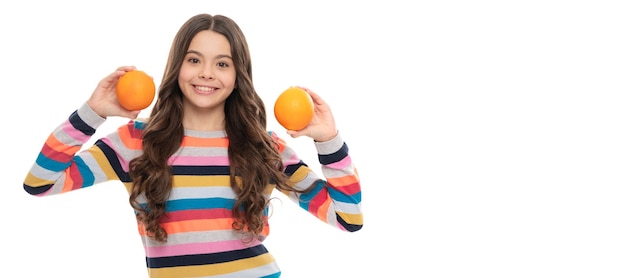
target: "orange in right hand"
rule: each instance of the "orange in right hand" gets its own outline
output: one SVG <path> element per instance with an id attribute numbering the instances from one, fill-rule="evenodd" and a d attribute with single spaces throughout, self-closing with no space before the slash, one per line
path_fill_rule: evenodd
<path id="1" fill-rule="evenodd" d="M 279 123 L 288 130 L 298 131 L 306 127 L 312 119 L 314 114 L 314 105 L 311 97 L 305 90 L 295 87 L 290 87 L 280 94 L 275 103 L 274 108 L 274 115 Z"/>
<path id="2" fill-rule="evenodd" d="M 116 86 L 116 95 L 120 105 L 128 110 L 141 110 L 147 108 L 152 102 L 155 96 L 156 87 L 152 78 L 143 71 L 135 70 L 124 73 L 124 75 L 120 77 Z"/>

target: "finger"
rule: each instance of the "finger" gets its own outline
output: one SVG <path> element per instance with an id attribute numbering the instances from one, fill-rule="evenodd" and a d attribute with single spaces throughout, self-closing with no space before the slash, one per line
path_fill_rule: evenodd
<path id="1" fill-rule="evenodd" d="M 293 137 L 308 136 L 309 136 L 310 130 L 310 126 L 306 126 L 305 128 L 298 130 L 287 130 L 287 133 Z"/>
<path id="2" fill-rule="evenodd" d="M 308 92 L 312 92 L 311 91 L 309 88 L 301 86 L 294 86 L 298 88 L 299 88 Z"/>
<path id="3" fill-rule="evenodd" d="M 318 105 L 325 105 L 326 103 L 319 95 L 313 92 L 309 92 L 310 95 L 314 103 Z"/>
<path id="4" fill-rule="evenodd" d="M 127 66 L 121 66 L 116 69 L 116 71 L 122 71 L 126 72 L 136 70 L 136 67 L 131 65 Z"/>
<path id="5" fill-rule="evenodd" d="M 297 87 L 306 91 L 311 97 L 314 103 L 315 104 L 320 105 L 324 105 L 326 104 L 324 100 L 321 98 L 322 97 L 307 87 L 297 86 Z"/>
<path id="6" fill-rule="evenodd" d="M 120 67 L 119 67 L 113 72 L 106 77 L 103 81 L 108 85 L 110 85 L 117 80 L 127 72 L 135 70 L 135 66 L 122 66 Z"/>
<path id="7" fill-rule="evenodd" d="M 298 132 L 293 130 L 288 130 L 286 131 L 288 135 L 289 135 L 293 138 L 296 138 L 302 135 Z"/>
<path id="8" fill-rule="evenodd" d="M 121 66 L 123 67 L 118 67 L 115 71 L 108 76 L 108 79 L 111 81 L 118 79 L 126 73 L 130 71 L 136 70 L 134 66 Z"/>
<path id="9" fill-rule="evenodd" d="M 134 110 L 136 111 L 132 111 L 126 115 L 127 118 L 132 119 L 136 119 L 141 111 L 139 110 Z"/>

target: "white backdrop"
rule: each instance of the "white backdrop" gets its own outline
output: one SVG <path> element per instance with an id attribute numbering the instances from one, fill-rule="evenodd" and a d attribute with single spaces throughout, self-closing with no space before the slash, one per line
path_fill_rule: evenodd
<path id="1" fill-rule="evenodd" d="M 74 1 L 37 1 L 5 1 L 0 4 L 2 95 L 0 115 L 4 120 L 2 172 L 5 180 L 0 188 L 2 219 L 2 272 L 15 277 L 146 277 L 145 260 L 125 191 L 119 183 L 102 184 L 88 189 L 48 198 L 35 198 L 23 192 L 22 181 L 50 131 L 88 98 L 99 80 L 120 65 L 134 65 L 154 76 L 158 86 L 173 36 L 184 20 L 198 13 L 224 14 L 239 22 L 251 46 L 256 88 L 266 101 L 272 128 L 285 137 L 314 168 L 318 167 L 313 146 L 307 138 L 290 139 L 272 117 L 273 100 L 289 85 L 305 85 L 322 95 L 333 108 L 338 126 L 348 143 L 362 179 L 365 224 L 363 230 L 350 235 L 328 227 L 286 201 L 273 203 L 272 230 L 266 244 L 283 269 L 284 277 L 626 277 L 626 248 L 625 197 L 626 142 L 625 121 L 626 10 L 619 1 L 382 1 Z M 97 133 L 110 132 L 126 119 L 110 119 Z"/>

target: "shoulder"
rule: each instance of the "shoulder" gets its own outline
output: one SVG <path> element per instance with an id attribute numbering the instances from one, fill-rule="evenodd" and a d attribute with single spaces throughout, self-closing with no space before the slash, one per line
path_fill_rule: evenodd
<path id="1" fill-rule="evenodd" d="M 143 131 L 144 130 L 146 125 L 147 125 L 148 119 L 146 118 L 137 118 L 139 119 L 132 120 L 128 123 L 131 124 L 132 124 L 133 128 L 139 130 L 139 131 Z"/>
<path id="2" fill-rule="evenodd" d="M 287 145 L 286 141 L 279 136 L 278 136 L 276 132 L 272 131 L 268 131 L 268 133 L 273 140 L 276 144 L 278 148 L 281 153 L 284 151 L 287 146 Z"/>
<path id="3" fill-rule="evenodd" d="M 141 140 L 142 135 L 143 131 L 144 130 L 147 123 L 147 119 L 137 119 L 133 120 L 129 120 L 126 124 L 121 125 L 118 129 L 118 134 L 119 132 L 120 137 L 127 139 L 134 140 Z"/>

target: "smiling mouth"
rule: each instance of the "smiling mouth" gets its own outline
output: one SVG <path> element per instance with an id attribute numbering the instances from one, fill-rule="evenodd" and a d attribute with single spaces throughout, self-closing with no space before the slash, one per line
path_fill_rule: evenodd
<path id="1" fill-rule="evenodd" d="M 217 88 L 204 86 L 199 86 L 195 85 L 194 88 L 199 91 L 205 92 L 209 93 L 207 92 L 213 92 L 213 91 L 217 90 Z"/>

